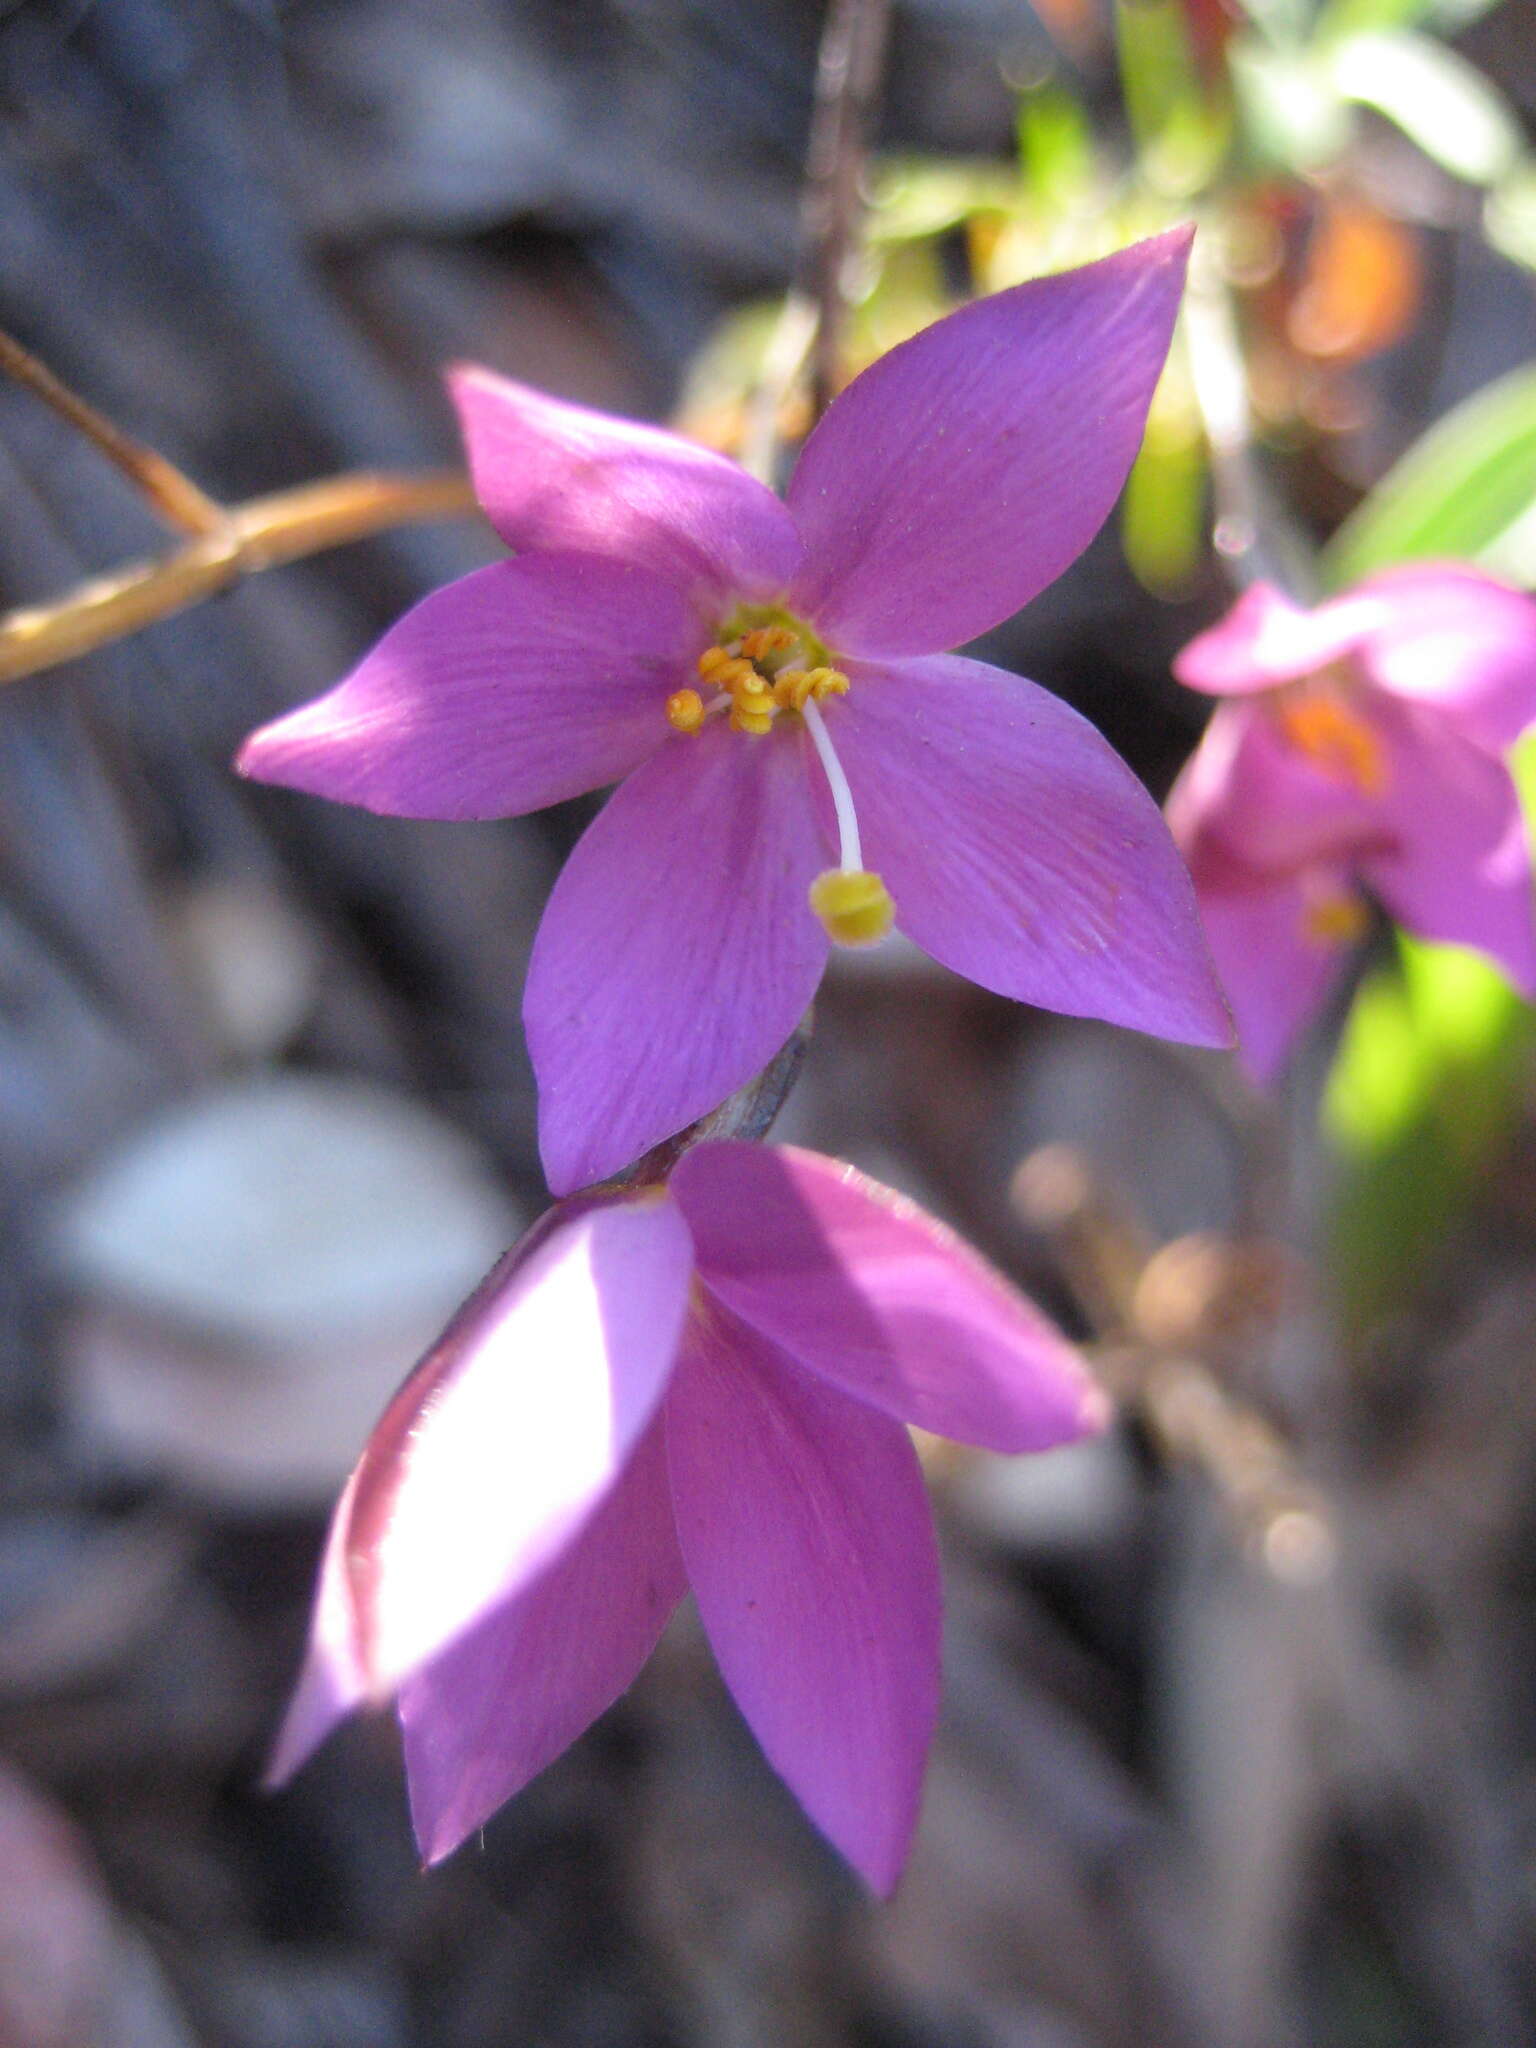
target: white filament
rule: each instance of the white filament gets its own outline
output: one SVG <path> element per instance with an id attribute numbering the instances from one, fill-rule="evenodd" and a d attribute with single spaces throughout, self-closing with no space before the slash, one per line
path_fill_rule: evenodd
<path id="1" fill-rule="evenodd" d="M 828 782 L 839 829 L 840 851 L 839 863 L 843 872 L 857 872 L 864 869 L 858 824 L 851 790 L 815 699 L 808 696 L 801 711 Z"/>

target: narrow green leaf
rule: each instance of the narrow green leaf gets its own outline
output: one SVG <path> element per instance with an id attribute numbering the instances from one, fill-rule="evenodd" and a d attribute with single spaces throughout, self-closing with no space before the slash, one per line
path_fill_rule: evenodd
<path id="1" fill-rule="evenodd" d="M 1144 179 L 1156 191 L 1171 197 L 1189 197 L 1205 188 L 1227 148 L 1230 125 L 1226 110 L 1207 91 L 1194 58 L 1186 17 L 1179 0 L 1117 0 L 1114 14 L 1122 92 Z"/>
<path id="2" fill-rule="evenodd" d="M 1314 40 L 1319 43 L 1373 31 L 1430 27 L 1449 35 L 1469 25 L 1491 9 L 1498 0 L 1325 0 L 1316 17 Z"/>
<path id="3" fill-rule="evenodd" d="M 1018 115 L 1018 142 L 1020 169 L 1026 191 L 1042 208 L 1070 210 L 1080 203 L 1095 177 L 1095 158 L 1092 131 L 1086 113 L 1076 98 L 1053 79 L 1021 96 Z"/>
<path id="4" fill-rule="evenodd" d="M 1464 58 L 1431 38 L 1406 31 L 1383 31 L 1352 36 L 1327 48 L 1325 59 L 1333 85 L 1344 99 L 1370 106 L 1394 123 L 1428 156 L 1454 176 L 1479 186 L 1491 186 L 1513 169 L 1521 153 L 1522 137 L 1518 122 L 1494 86 Z"/>
<path id="5" fill-rule="evenodd" d="M 955 228 L 980 211 L 1007 212 L 1018 200 L 1013 176 L 1001 165 L 982 160 L 886 159 L 873 172 L 867 236 L 875 245 L 890 245 L 931 238 Z"/>
<path id="6" fill-rule="evenodd" d="M 1527 268 L 1536 270 L 1536 158 L 1526 155 L 1487 195 L 1484 206 L 1484 232 L 1489 243 L 1503 255 Z"/>
<path id="7" fill-rule="evenodd" d="M 1372 490 L 1333 537 L 1321 562 L 1328 586 L 1338 589 L 1375 570 L 1406 559 L 1440 556 L 1477 560 L 1486 558 L 1536 503 L 1536 367 L 1533 363 L 1491 384 L 1437 421 Z"/>

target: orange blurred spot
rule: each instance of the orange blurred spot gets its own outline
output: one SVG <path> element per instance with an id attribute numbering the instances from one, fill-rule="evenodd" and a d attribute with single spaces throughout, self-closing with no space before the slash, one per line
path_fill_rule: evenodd
<path id="1" fill-rule="evenodd" d="M 1387 787 L 1388 773 L 1382 747 L 1371 727 L 1350 708 L 1325 691 L 1312 691 L 1304 686 L 1294 694 L 1282 693 L 1276 707 L 1281 729 L 1296 748 L 1326 772 L 1354 785 L 1365 796 L 1379 797 Z"/>
<path id="2" fill-rule="evenodd" d="M 1413 232 L 1359 199 L 1326 196 L 1308 250 L 1306 272 L 1289 312 L 1287 331 L 1293 346 L 1305 355 L 1337 362 L 1360 360 L 1389 347 L 1411 327 L 1422 298 L 1422 264 Z"/>

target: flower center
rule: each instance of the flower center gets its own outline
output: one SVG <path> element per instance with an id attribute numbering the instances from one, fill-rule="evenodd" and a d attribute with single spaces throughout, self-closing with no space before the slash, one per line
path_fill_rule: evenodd
<path id="1" fill-rule="evenodd" d="M 1334 948 L 1352 944 L 1362 938 L 1369 926 L 1370 916 L 1367 906 L 1360 896 L 1344 888 L 1317 892 L 1304 908 L 1302 921 L 1305 937 L 1319 946 Z"/>
<path id="2" fill-rule="evenodd" d="M 1373 728 L 1350 704 L 1351 679 L 1335 666 L 1279 692 L 1275 708 L 1282 731 L 1293 746 L 1326 773 L 1351 785 L 1370 798 L 1384 794 L 1389 775 L 1382 745 Z"/>
<path id="3" fill-rule="evenodd" d="M 781 712 L 801 713 L 806 704 L 848 692 L 848 677 L 827 662 L 827 650 L 803 622 L 777 607 L 742 606 L 720 627 L 718 640 L 698 658 L 699 679 L 718 694 L 708 703 L 698 690 L 685 687 L 667 698 L 666 718 L 678 732 L 695 733 L 709 717 L 728 712 L 731 730 L 758 736 L 768 733 Z"/>
<path id="4" fill-rule="evenodd" d="M 811 908 L 835 944 L 852 947 L 874 944 L 892 930 L 895 906 L 880 876 L 863 867 L 859 830 L 852 793 L 820 708 L 827 699 L 848 694 L 849 678 L 829 662 L 827 649 L 803 622 L 778 607 L 742 606 L 721 625 L 716 642 L 698 658 L 699 680 L 717 694 L 708 703 L 699 689 L 682 688 L 667 698 L 666 719 L 679 734 L 696 734 L 711 717 L 727 714 L 731 730 L 758 737 L 768 734 L 780 717 L 791 717 L 804 725 L 829 788 L 839 833 L 840 865 L 817 876 L 808 893 Z"/>

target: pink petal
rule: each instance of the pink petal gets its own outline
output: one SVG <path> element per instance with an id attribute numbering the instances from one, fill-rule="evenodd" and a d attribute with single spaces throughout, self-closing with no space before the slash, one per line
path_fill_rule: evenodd
<path id="1" fill-rule="evenodd" d="M 1253 868 L 1292 871 L 1314 860 L 1338 861 L 1380 835 L 1379 799 L 1364 792 L 1349 778 L 1318 765 L 1285 736 L 1269 702 L 1220 704 L 1170 794 L 1166 809 L 1174 837 L 1188 859 L 1198 845 L 1217 845 L 1226 856 Z M 1374 711 L 1372 705 L 1355 703 L 1386 750 Z"/>
<path id="2" fill-rule="evenodd" d="M 1262 583 L 1251 586 L 1217 624 L 1195 638 L 1173 659 L 1173 673 L 1189 688 L 1217 695 L 1245 695 L 1312 674 L 1353 654 L 1367 634 L 1382 622 L 1385 614 L 1381 601 L 1366 587 L 1310 611 L 1301 609 L 1274 587 Z"/>
<path id="3" fill-rule="evenodd" d="M 296 1773 L 339 1723 L 368 1698 L 370 1687 L 359 1644 L 346 1559 L 346 1547 L 361 1465 L 351 1476 L 338 1501 L 329 1526 L 304 1661 L 295 1689 L 262 1777 L 269 1790 L 280 1786 Z"/>
<path id="4" fill-rule="evenodd" d="M 1381 574 L 1360 588 L 1362 598 L 1368 590 L 1381 606 L 1381 620 L 1360 652 L 1365 671 L 1381 689 L 1439 708 L 1464 734 L 1490 750 L 1503 751 L 1536 719 L 1536 601 L 1470 568 L 1455 564 L 1413 564 Z"/>
<path id="5" fill-rule="evenodd" d="M 853 689 L 826 712 L 857 802 L 866 864 L 881 874 L 895 899 L 897 926 L 942 964 L 1000 994 L 1071 1014 L 1094 1016 L 1181 1041 L 1226 1046 L 1232 1031 L 1203 946 L 1192 888 L 1160 812 L 1140 783 L 1091 725 L 1036 684 L 965 658 L 940 657 L 888 665 L 848 664 Z"/>
<path id="6" fill-rule="evenodd" d="M 1346 869 L 1319 863 L 1305 871 L 1261 873 L 1203 853 L 1191 863 L 1207 938 L 1237 1025 L 1239 1061 L 1253 1080 L 1266 1085 L 1276 1078 L 1306 1023 L 1322 1008 L 1350 955 L 1349 944 L 1322 936 L 1314 917 L 1321 902 L 1352 897 L 1357 893 Z"/>
<path id="7" fill-rule="evenodd" d="M 1392 777 L 1382 810 L 1390 847 L 1361 860 L 1361 873 L 1402 926 L 1428 939 L 1473 947 L 1495 960 L 1524 994 L 1536 996 L 1536 937 L 1530 849 L 1519 795 L 1508 771 L 1498 759 L 1447 727 L 1445 720 L 1417 707 L 1391 706 Z"/>
<path id="8" fill-rule="evenodd" d="M 334 1523 L 318 1595 L 310 1667 L 278 1762 L 288 1768 L 362 1695 L 381 1700 L 495 1607 L 516 1595 L 559 1557 L 622 1473 L 661 1398 L 671 1372 L 694 1266 L 688 1230 L 675 1204 L 659 1190 L 551 1214 L 503 1261 L 398 1393 L 370 1438 Z"/>
<path id="9" fill-rule="evenodd" d="M 401 1689 L 399 1704 L 415 1833 L 429 1864 L 443 1859 L 566 1748 L 628 1687 L 649 1655 L 686 1586 L 673 1523 L 660 1419 L 642 1437 L 620 1479 L 560 1557 L 520 1593 L 495 1609 Z"/>
<path id="10" fill-rule="evenodd" d="M 451 819 L 490 818 L 527 812 L 607 784 L 628 772 L 668 737 L 666 696 L 686 680 L 704 632 L 674 588 L 643 571 L 593 556 L 547 555 L 488 566 L 434 593 L 410 610 L 337 688 L 250 735 L 236 759 L 240 773 L 394 815 Z"/>
<path id="11" fill-rule="evenodd" d="M 1176 229 L 1080 269 L 1045 277 L 967 305 L 877 360 L 840 395 L 807 441 L 786 496 L 805 543 L 806 565 L 790 597 L 835 649 L 865 655 L 929 653 L 969 640 L 1014 613 L 1061 573 L 1096 534 L 1116 500 L 1140 443 L 1148 406 L 1169 346 L 1192 230 Z"/>
<path id="12" fill-rule="evenodd" d="M 760 738 L 732 732 L 718 719 L 695 735 L 674 737 L 618 790 L 581 840 L 554 888 L 533 949 L 523 1012 L 540 1091 L 540 1136 L 546 1176 L 557 1194 L 603 1179 L 714 1107 L 768 1063 L 792 1033 L 812 996 L 826 960 L 828 940 L 807 903 L 807 888 L 829 859 L 816 819 L 803 733 L 783 728 Z"/>
<path id="13" fill-rule="evenodd" d="M 515 549 L 590 551 L 639 565 L 677 585 L 701 606 L 719 609 L 737 597 L 774 597 L 795 573 L 802 552 L 792 519 L 772 493 L 727 458 L 665 431 L 564 402 L 474 366 L 464 366 L 450 376 L 478 497 L 499 534 Z"/>
<path id="14" fill-rule="evenodd" d="M 692 1232 L 700 1278 L 732 1311 L 822 1379 L 901 1420 L 962 1441 L 1004 1451 L 1040 1450 L 1078 1437 L 1104 1424 L 1108 1407 L 1074 1349 L 1046 1318 L 954 1234 L 908 1199 L 839 1162 L 808 1152 L 743 1143 L 704 1143 L 687 1152 L 669 1182 Z"/>
<path id="15" fill-rule="evenodd" d="M 806 1376 L 765 1340 L 712 1304 L 707 1331 L 693 1322 L 666 1407 L 667 1440 L 678 1535 L 702 1620 L 727 1683 L 770 1760 L 819 1828 L 879 1893 L 894 1888 L 915 1825 L 939 1693 L 941 1590 L 931 1521 L 916 1456 L 902 1427 Z"/>

